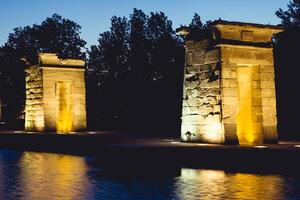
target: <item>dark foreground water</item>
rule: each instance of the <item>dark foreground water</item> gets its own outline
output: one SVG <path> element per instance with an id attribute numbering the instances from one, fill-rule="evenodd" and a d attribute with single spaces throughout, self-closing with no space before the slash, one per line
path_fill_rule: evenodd
<path id="1" fill-rule="evenodd" d="M 194 169 L 181 168 L 164 171 L 151 171 L 151 166 L 146 169 L 142 169 L 136 174 L 122 169 L 122 166 L 118 166 L 113 170 L 107 171 L 96 165 L 88 158 L 64 155 L 44 153 L 22 152 L 4 150 L 0 150 L 0 199 L 17 199 L 40 200 L 47 199 L 51 200 L 92 199 L 107 199 L 112 200 L 116 199 L 137 200 L 149 199 L 149 200 L 172 199 L 182 199 L 186 200 L 193 199 L 289 199 L 300 199 L 300 178 L 295 176 L 251 174 L 247 173 L 230 173 L 220 170 Z"/>

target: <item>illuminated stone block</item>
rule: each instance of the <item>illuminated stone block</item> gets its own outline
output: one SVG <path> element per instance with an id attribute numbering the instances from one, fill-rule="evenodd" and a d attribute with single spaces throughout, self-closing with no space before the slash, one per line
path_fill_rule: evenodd
<path id="1" fill-rule="evenodd" d="M 26 131 L 34 131 L 39 132 L 48 131 L 52 131 L 60 133 L 68 133 L 76 131 L 82 131 L 86 129 L 86 104 L 85 81 L 85 62 L 81 60 L 67 59 L 59 59 L 56 54 L 44 53 L 39 53 L 39 64 L 28 67 L 25 71 L 26 75 L 26 92 L 25 127 Z"/>
<path id="2" fill-rule="evenodd" d="M 178 34 L 182 33 L 185 35 L 186 61 L 184 80 L 181 137 L 182 141 L 193 142 L 199 142 L 252 144 L 260 144 L 268 142 L 277 142 L 276 96 L 274 77 L 273 49 L 271 43 L 272 35 L 283 30 L 280 27 L 268 25 L 223 21 L 219 20 L 212 23 L 211 30 L 207 32 L 204 37 L 193 37 L 189 29 L 185 27 L 178 29 Z"/>

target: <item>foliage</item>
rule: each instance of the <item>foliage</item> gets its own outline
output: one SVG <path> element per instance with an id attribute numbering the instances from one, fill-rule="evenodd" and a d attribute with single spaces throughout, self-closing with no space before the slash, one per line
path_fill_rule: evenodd
<path id="1" fill-rule="evenodd" d="M 96 92 L 89 96 L 90 126 L 93 120 L 96 126 L 102 122 L 102 128 L 118 127 L 120 129 L 128 129 L 145 130 L 158 129 L 163 130 L 174 127 L 179 124 L 180 116 L 181 82 L 184 63 L 184 55 L 182 42 L 175 34 L 172 28 L 172 23 L 163 12 L 152 12 L 148 15 L 139 9 L 134 9 L 129 19 L 114 16 L 111 20 L 111 29 L 99 35 L 99 44 L 91 47 L 89 51 L 88 72 L 88 90 Z"/>
<path id="2" fill-rule="evenodd" d="M 2 81 L 1 86 L 5 89 L 6 93 L 2 93 L 2 97 L 1 97 L 7 106 L 6 113 L 6 120 L 12 121 L 16 118 L 18 118 L 24 106 L 25 92 L 24 74 L 25 64 L 35 64 L 37 61 L 37 56 L 38 52 L 53 52 L 58 53 L 59 56 L 63 58 L 85 58 L 85 54 L 83 51 L 86 42 L 79 37 L 81 27 L 76 23 L 70 20 L 63 18 L 55 13 L 53 16 L 44 20 L 40 25 L 36 24 L 29 26 L 15 28 L 12 33 L 9 34 L 8 41 L 0 49 L 0 56 L 1 64 L 0 62 L 1 79 Z"/>
<path id="3" fill-rule="evenodd" d="M 204 27 L 203 22 L 202 24 L 201 17 L 196 13 L 195 13 L 191 22 L 189 26 L 191 29 L 203 29 Z"/>
<path id="4" fill-rule="evenodd" d="M 275 13 L 281 20 L 281 24 L 285 26 L 286 28 L 295 27 L 300 27 L 300 0 L 290 0 L 287 6 L 288 8 L 288 10 L 287 11 L 283 11 L 281 8 Z"/>
<path id="5" fill-rule="evenodd" d="M 287 88 L 294 88 L 295 84 L 295 80 L 297 80 L 300 73 L 299 63 L 299 59 L 300 33 L 300 0 L 293 0 L 288 3 L 288 10 L 284 12 L 281 8 L 275 13 L 281 20 L 282 25 L 284 26 L 285 30 L 275 36 L 275 44 L 274 49 L 276 86 L 277 98 L 278 127 L 279 133 L 284 133 L 283 136 L 288 137 L 296 137 L 300 130 L 299 126 L 297 126 L 298 122 L 298 116 L 297 116 L 300 111 L 300 107 L 297 106 L 300 99 L 299 95 L 295 95 L 295 90 L 289 89 Z"/>
<path id="6" fill-rule="evenodd" d="M 201 40 L 204 38 L 209 38 L 210 36 L 210 29 L 211 21 L 206 21 L 206 23 L 204 24 L 202 23 L 201 18 L 197 13 L 195 13 L 191 22 L 189 25 L 190 33 L 187 38 L 188 39 L 197 40 Z"/>

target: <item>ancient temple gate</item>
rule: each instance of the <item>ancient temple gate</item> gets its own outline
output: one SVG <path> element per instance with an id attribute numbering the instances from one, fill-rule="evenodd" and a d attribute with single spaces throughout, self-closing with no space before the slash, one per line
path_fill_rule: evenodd
<path id="1" fill-rule="evenodd" d="M 181 139 L 184 141 L 191 141 L 219 143 L 260 144 L 267 142 L 277 142 L 277 137 L 276 100 L 274 74 L 273 49 L 271 45 L 271 41 L 273 34 L 282 31 L 280 27 L 268 25 L 222 21 L 221 20 L 213 22 L 211 31 L 207 32 L 205 36 L 199 36 L 197 40 L 190 35 L 190 30 L 185 27 L 178 29 L 178 33 L 186 35 L 186 62 L 184 80 L 184 88 L 181 133 Z"/>
<path id="2" fill-rule="evenodd" d="M 81 131 L 86 129 L 86 105 L 85 82 L 84 74 L 85 68 L 85 62 L 81 60 L 67 59 L 59 59 L 56 54 L 44 53 L 39 53 L 39 64 L 28 67 L 25 71 L 26 75 L 26 93 L 25 128 L 26 131 L 35 131 L 39 132 L 46 131 L 54 131 L 60 133 L 68 133 L 76 131 Z"/>

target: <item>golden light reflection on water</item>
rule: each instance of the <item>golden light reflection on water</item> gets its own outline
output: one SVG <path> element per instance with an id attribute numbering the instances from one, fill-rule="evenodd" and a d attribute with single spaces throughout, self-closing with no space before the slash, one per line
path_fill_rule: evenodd
<path id="1" fill-rule="evenodd" d="M 187 169 L 183 168 L 181 171 L 181 176 L 178 181 L 177 183 L 178 191 L 178 196 L 182 199 L 192 199 L 196 197 L 197 199 L 201 198 L 202 199 L 217 199 L 214 197 L 220 197 L 221 200 L 223 196 L 226 192 L 225 191 L 225 187 L 221 187 L 225 184 L 226 179 L 225 174 L 223 171 L 213 170 L 201 170 Z M 180 187 L 183 186 L 185 187 Z"/>
<path id="2" fill-rule="evenodd" d="M 238 173 L 234 174 L 226 173 L 220 170 L 201 170 L 187 169 L 183 168 L 181 171 L 181 175 L 176 183 L 177 187 L 177 195 L 180 197 L 178 198 L 187 200 L 192 199 L 206 199 L 210 200 L 215 199 L 248 199 L 252 200 L 261 199 L 280 199 L 285 192 L 281 190 L 284 188 L 284 181 L 282 177 L 275 175 L 263 175 Z"/>
<path id="3" fill-rule="evenodd" d="M 231 187 L 229 187 L 229 193 L 233 194 L 234 199 L 246 199 L 244 198 L 253 199 L 266 199 L 266 196 L 268 196 L 268 199 L 279 199 L 280 196 L 282 196 L 283 191 L 280 190 L 284 187 L 284 182 L 281 177 L 273 175 L 266 176 L 262 176 L 251 174 L 238 174 L 240 173 L 233 175 L 230 183 Z"/>
<path id="4" fill-rule="evenodd" d="M 87 166 L 84 159 L 80 157 L 60 155 L 56 154 L 43 154 L 28 152 L 24 152 L 21 158 L 19 163 L 20 167 L 21 185 L 26 194 L 26 198 L 31 199 L 51 199 L 55 196 L 55 199 L 80 199 L 80 196 L 88 197 L 86 196 L 92 192 L 88 191 L 92 188 L 86 174 L 87 170 Z"/>
<path id="5" fill-rule="evenodd" d="M 146 169 L 142 168 L 139 169 L 141 173 L 151 173 L 151 179 L 128 175 L 126 170 L 123 171 L 127 178 L 116 176 L 114 171 L 99 170 L 98 166 L 86 164 L 86 160 L 82 157 L 46 153 L 24 152 L 0 152 L 0 199 L 52 200 L 87 199 L 145 199 L 149 200 L 164 199 L 192 200 L 197 199 L 207 199 L 211 200 L 220 199 L 273 199 L 297 199 L 300 194 L 299 183 L 300 185 L 300 178 L 296 176 L 270 175 L 265 175 L 241 173 L 228 173 L 222 170 L 218 170 L 175 168 L 171 170 L 182 170 L 177 173 L 162 179 L 161 175 L 166 173 L 163 171 L 154 171 L 151 167 Z M 115 170 L 120 173 L 120 166 L 117 166 Z"/>

